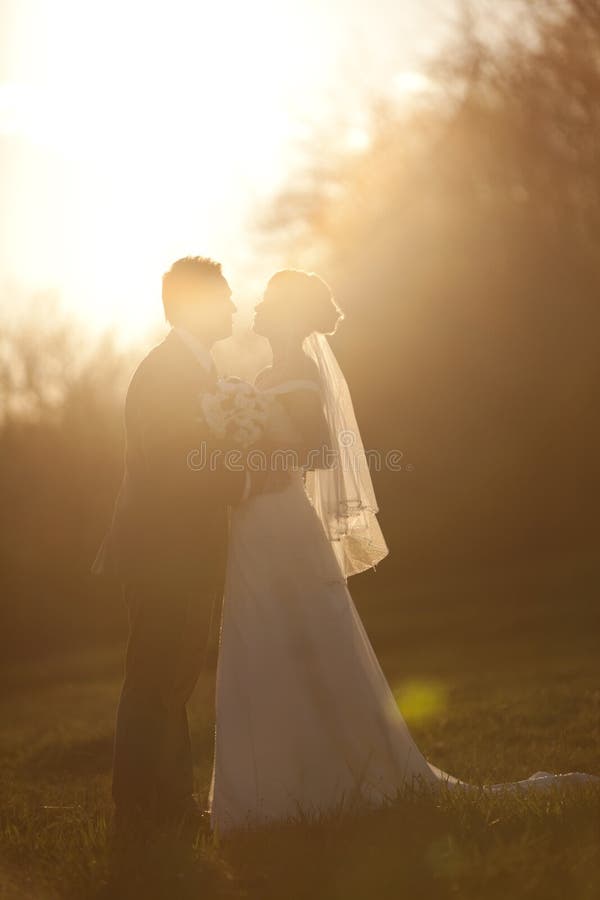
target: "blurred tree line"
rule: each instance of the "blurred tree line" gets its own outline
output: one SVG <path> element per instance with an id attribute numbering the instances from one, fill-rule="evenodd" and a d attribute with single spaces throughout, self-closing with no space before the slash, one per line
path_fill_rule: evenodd
<path id="1" fill-rule="evenodd" d="M 121 472 L 123 444 L 121 414 L 124 393 L 133 362 L 107 336 L 97 343 L 86 341 L 76 328 L 41 297 L 29 303 L 26 316 L 8 325 L 0 339 L 0 627 L 3 657 L 79 640 L 84 635 L 100 639 L 115 631 L 115 607 L 106 606 L 109 590 L 88 575 L 101 532 L 107 525 Z"/>
<path id="2" fill-rule="evenodd" d="M 332 342 L 350 383 L 367 447 L 400 450 L 410 470 L 374 473 L 384 530 L 392 552 L 373 581 L 355 579 L 358 589 L 394 591 L 406 574 L 463 568 L 598 545 L 600 334 L 600 3 L 590 0 L 556 0 L 524 5 L 513 27 L 490 42 L 480 38 L 477 21 L 467 15 L 460 34 L 430 69 L 431 92 L 402 112 L 382 102 L 373 112 L 373 138 L 364 153 L 325 154 L 281 196 L 262 225 L 269 241 L 286 250 L 289 264 L 316 269 L 330 281 L 347 317 Z M 0 548 L 1 632 L 5 654 L 112 635 L 125 622 L 113 589 L 91 578 L 88 569 L 108 522 L 121 475 L 123 443 L 122 410 L 125 389 L 139 353 L 118 351 L 109 338 L 85 352 L 79 333 L 53 318 L 44 325 L 34 313 L 22 324 L 6 329 L 0 341 Z M 237 344 L 248 355 L 254 344 Z"/>
<path id="3" fill-rule="evenodd" d="M 503 4 L 509 25 L 484 41 L 482 23 L 468 5 L 457 38 L 430 66 L 431 91 L 402 111 L 383 102 L 374 113 L 374 138 L 364 154 L 328 157 L 327 152 L 283 194 L 264 222 L 271 232 L 284 237 L 289 230 L 293 264 L 316 269 L 328 279 L 348 317 L 332 341 L 351 386 L 366 446 L 400 448 L 415 470 L 375 475 L 382 522 L 393 553 L 378 576 L 401 584 L 402 573 L 440 566 L 462 568 L 598 546 L 600 469 L 600 135 L 600 3 L 595 0 Z"/>

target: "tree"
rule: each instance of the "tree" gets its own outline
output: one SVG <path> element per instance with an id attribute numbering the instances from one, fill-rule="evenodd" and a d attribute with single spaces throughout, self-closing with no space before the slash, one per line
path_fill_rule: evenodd
<path id="1" fill-rule="evenodd" d="M 375 112 L 372 144 L 363 155 L 327 160 L 282 195 L 268 226 L 276 236 L 294 221 L 294 263 L 318 269 L 333 285 L 348 318 L 333 341 L 352 387 L 368 446 L 400 447 L 415 471 L 376 475 L 382 520 L 392 548 L 390 575 L 400 567 L 444 561 L 463 565 L 596 543 L 599 534 L 594 490 L 599 486 L 600 435 L 596 407 L 600 386 L 600 256 L 600 3 L 556 2 L 514 5 L 519 24 L 491 42 L 482 40 L 479 20 L 472 14 L 453 44 L 431 65 L 432 92 L 419 107 L 399 112 L 383 104 Z"/>

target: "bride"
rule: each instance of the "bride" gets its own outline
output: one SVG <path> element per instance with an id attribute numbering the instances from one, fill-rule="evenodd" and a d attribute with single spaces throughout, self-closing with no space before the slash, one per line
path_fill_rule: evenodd
<path id="1" fill-rule="evenodd" d="M 286 459 L 296 461 L 287 487 L 280 492 L 257 495 L 232 509 L 229 551 L 217 672 L 215 754 L 208 802 L 212 828 L 224 833 L 230 829 L 269 822 L 308 819 L 331 812 L 383 805 L 405 789 L 437 789 L 482 790 L 436 768 L 424 758 L 410 735 L 363 626 L 347 586 L 347 577 L 374 566 L 388 551 L 376 518 L 377 506 L 347 384 L 324 335 L 334 331 L 342 315 L 326 283 L 318 275 L 286 269 L 273 275 L 256 310 L 253 329 L 270 340 L 274 363 L 257 376 L 256 388 L 273 397 L 268 432 L 272 449 L 286 450 Z M 558 783 L 600 780 L 581 773 L 558 774 L 538 773 L 523 781 L 482 787 L 489 791 L 542 789 Z"/>

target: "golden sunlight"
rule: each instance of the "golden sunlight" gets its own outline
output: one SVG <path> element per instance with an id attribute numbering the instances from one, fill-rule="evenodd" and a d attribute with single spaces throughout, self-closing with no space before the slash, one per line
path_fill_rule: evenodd
<path id="1" fill-rule="evenodd" d="M 466 900 L 581 900 L 599 895 L 600 745 L 598 623 L 600 572 L 599 466 L 600 202 L 600 0 L 168 0 L 0 0 L 0 597 L 0 898 L 107 900 L 451 898 Z"/>
<path id="2" fill-rule="evenodd" d="M 410 36 L 423 25 L 423 13 L 405 9 L 395 15 L 404 26 L 399 55 L 381 40 L 385 25 L 367 16 L 368 4 L 359 3 L 351 12 L 336 2 L 324 10 L 317 2 L 195 3 L 178 0 L 165 6 L 110 0 L 97 7 L 66 0 L 49 5 L 37 0 L 8 4 L 9 53 L 0 85 L 0 133 L 5 169 L 2 265 L 11 282 L 29 291 L 53 289 L 86 324 L 117 324 L 121 332 L 160 323 L 159 278 L 166 266 L 181 254 L 202 252 L 222 259 L 239 307 L 249 307 L 269 270 L 282 261 L 254 251 L 253 217 L 301 163 L 312 132 L 340 117 L 340 145 L 360 151 L 370 138 L 360 110 L 363 94 L 396 73 L 401 81 L 410 55 Z M 370 24 L 356 51 L 363 67 L 358 79 L 349 46 L 366 20 Z M 340 37 L 340 15 L 348 27 Z"/>

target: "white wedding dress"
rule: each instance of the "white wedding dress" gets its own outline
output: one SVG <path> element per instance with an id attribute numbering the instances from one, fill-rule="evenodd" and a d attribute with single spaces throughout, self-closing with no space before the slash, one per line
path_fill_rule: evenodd
<path id="1" fill-rule="evenodd" d="M 222 833 L 234 828 L 268 822 L 310 819 L 329 812 L 382 805 L 406 787 L 480 790 L 437 769 L 426 760 L 411 737 L 355 607 L 331 543 L 306 492 L 301 472 L 295 472 L 286 490 L 256 496 L 232 509 L 229 551 L 217 671 L 215 754 L 208 803 L 212 828 Z M 558 783 L 597 779 L 578 773 L 556 775 L 537 773 L 526 781 L 483 787 L 490 791 L 545 788 Z M 294 437 L 294 427 L 281 402 L 277 403 L 279 436 Z M 315 382 L 286 382 L 268 391 L 275 394 L 301 389 L 320 389 Z"/>

